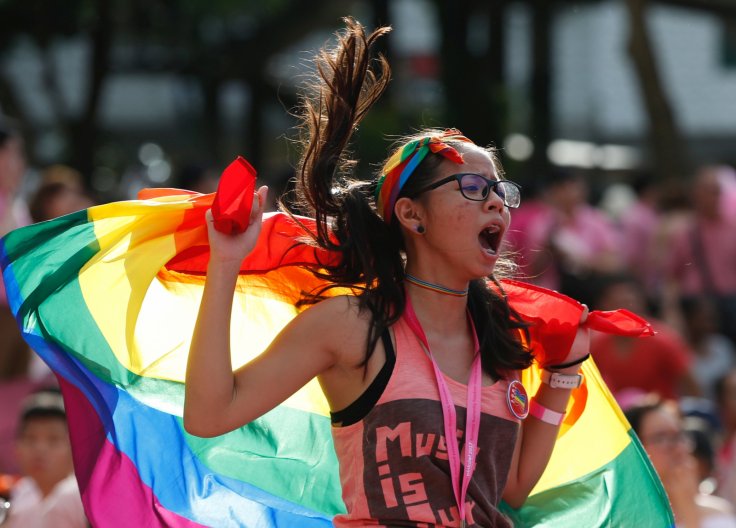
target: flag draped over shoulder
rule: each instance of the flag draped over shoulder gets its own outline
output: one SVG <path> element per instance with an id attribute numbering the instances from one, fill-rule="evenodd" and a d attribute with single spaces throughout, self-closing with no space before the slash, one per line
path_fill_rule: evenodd
<path id="1" fill-rule="evenodd" d="M 140 200 L 111 203 L 10 232 L 0 243 L 0 256 L 9 302 L 27 341 L 57 375 L 66 401 L 76 473 L 88 516 L 93 526 L 183 526 L 312 527 L 331 526 L 333 515 L 344 511 L 326 401 L 315 379 L 274 410 L 246 426 L 217 438 L 203 439 L 186 434 L 182 422 L 186 358 L 203 287 L 208 251 L 204 214 L 212 205 L 215 196 L 155 189 Z M 631 429 L 589 359 L 583 366 L 585 385 L 575 391 L 550 464 L 525 506 L 519 510 L 506 509 L 518 526 L 629 526 L 669 527 L 674 525 L 664 491 Z M 282 213 L 266 214 L 259 244 L 243 263 L 234 296 L 231 335 L 234 369 L 258 355 L 299 309 L 294 306 L 302 293 L 320 285 L 316 278 L 299 265 L 323 263 L 332 257 L 303 243 L 304 229 L 314 225 L 306 218 L 303 225 Z M 511 281 L 503 284 L 512 305 L 539 330 L 548 325 L 577 325 L 581 305 L 558 294 Z M 610 324 L 624 332 L 633 319 L 599 314 L 591 317 L 601 329 Z M 532 344 L 540 351 L 555 349 L 557 337 L 532 330 Z M 539 381 L 537 368 L 524 372 L 526 389 L 533 394 Z"/>

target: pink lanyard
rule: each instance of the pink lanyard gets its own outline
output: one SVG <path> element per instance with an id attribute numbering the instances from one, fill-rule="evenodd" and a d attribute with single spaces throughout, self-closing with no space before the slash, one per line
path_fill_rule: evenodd
<path id="1" fill-rule="evenodd" d="M 480 421 L 481 377 L 481 365 L 478 342 L 473 321 L 469 318 L 473 332 L 474 344 L 474 356 L 467 393 L 464 473 L 461 485 L 460 480 L 460 454 L 456 431 L 457 427 L 456 411 L 450 391 L 445 381 L 442 373 L 433 357 L 426 337 L 413 309 L 409 296 L 407 295 L 406 299 L 405 317 L 408 324 L 423 345 L 432 364 L 439 391 L 443 413 L 445 436 L 448 454 L 453 489 L 462 525 L 465 526 L 465 499 L 468 486 L 475 468 Z"/>

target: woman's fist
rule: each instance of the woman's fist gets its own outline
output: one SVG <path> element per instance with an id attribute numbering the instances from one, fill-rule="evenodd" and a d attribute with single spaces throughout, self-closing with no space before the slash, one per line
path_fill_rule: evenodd
<path id="1" fill-rule="evenodd" d="M 229 234 L 221 233 L 216 229 L 212 211 L 208 210 L 205 216 L 207 226 L 211 261 L 215 258 L 218 262 L 227 263 L 235 263 L 239 266 L 242 261 L 254 248 L 260 235 L 263 212 L 267 197 L 268 187 L 262 186 L 254 193 L 248 226 L 243 232 Z"/>

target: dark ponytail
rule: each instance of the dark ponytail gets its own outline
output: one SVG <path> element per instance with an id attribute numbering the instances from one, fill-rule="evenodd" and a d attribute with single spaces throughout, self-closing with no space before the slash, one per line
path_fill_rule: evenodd
<path id="1" fill-rule="evenodd" d="M 347 17 L 345 30 L 338 34 L 338 46 L 333 50 L 323 49 L 316 57 L 318 78 L 302 101 L 301 125 L 305 134 L 302 160 L 299 165 L 296 188 L 297 202 L 301 213 L 315 216 L 316 230 L 310 233 L 314 244 L 340 256 L 335 264 L 326 264 L 311 271 L 328 283 L 316 291 L 306 292 L 302 304 L 315 303 L 326 297 L 331 288 L 350 288 L 357 296 L 360 309 L 370 311 L 372 321 L 367 339 L 364 365 L 368 361 L 381 334 L 399 319 L 405 308 L 404 277 L 404 241 L 397 222 L 386 223 L 376 212 L 373 195 L 377 183 L 352 180 L 350 172 L 355 164 L 346 153 L 350 139 L 360 121 L 385 90 L 390 78 L 390 68 L 384 57 L 372 58 L 371 51 L 377 39 L 389 32 L 390 28 L 382 27 L 368 35 L 358 22 Z M 484 371 L 499 377 L 503 370 L 525 368 L 531 363 L 531 354 L 519 343 L 519 331 L 525 331 L 526 326 L 501 295 L 493 292 L 482 279 L 471 283 L 467 305 L 478 331 Z M 416 169 L 400 194 L 408 197 L 430 181 L 441 161 L 440 156 L 428 155 Z M 427 131 L 419 136 L 433 135 L 437 131 Z"/>
<path id="2" fill-rule="evenodd" d="M 322 50 L 316 58 L 318 76 L 309 93 L 302 101 L 302 129 L 305 133 L 303 157 L 300 161 L 296 187 L 297 203 L 301 212 L 316 217 L 316 232 L 311 234 L 316 245 L 341 255 L 339 263 L 312 270 L 315 275 L 327 280 L 328 284 L 315 292 L 310 292 L 301 303 L 313 303 L 323 299 L 330 288 L 350 287 L 358 295 L 360 310 L 370 310 L 373 323 L 368 334 L 366 363 L 382 332 L 397 320 L 404 307 L 402 242 L 375 212 L 372 195 L 376 184 L 352 180 L 350 171 L 356 165 L 346 154 L 349 141 L 355 129 L 366 113 L 384 92 L 390 79 L 390 68 L 384 56 L 373 59 L 371 51 L 377 40 L 391 30 L 387 27 L 382 27 L 367 35 L 363 26 L 352 19 L 345 18 L 346 29 L 338 35 L 338 44 L 335 50 Z"/>
<path id="3" fill-rule="evenodd" d="M 300 163 L 296 190 L 298 203 L 309 213 L 313 213 L 317 222 L 317 242 L 324 246 L 330 244 L 328 217 L 341 214 L 343 202 L 341 193 L 335 192 L 336 187 L 344 183 L 338 177 L 346 178 L 355 162 L 346 158 L 346 149 L 355 129 L 370 108 L 380 97 L 385 90 L 390 79 L 390 68 L 384 56 L 379 56 L 377 61 L 380 65 L 382 74 L 377 76 L 372 67 L 371 50 L 377 39 L 389 32 L 390 28 L 382 27 L 367 36 L 362 25 L 350 18 L 345 18 L 346 30 L 338 36 L 338 47 L 333 51 L 324 49 L 319 52 L 315 60 L 318 78 L 311 88 L 312 93 L 302 99 L 302 129 L 306 136 L 303 153 Z"/>

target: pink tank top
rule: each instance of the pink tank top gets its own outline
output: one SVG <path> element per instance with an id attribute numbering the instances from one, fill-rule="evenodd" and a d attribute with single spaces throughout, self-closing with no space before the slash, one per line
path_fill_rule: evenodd
<path id="1" fill-rule="evenodd" d="M 335 527 L 385 526 L 460 527 L 460 519 L 452 488 L 440 399 L 431 363 L 417 339 L 402 318 L 393 327 L 396 346 L 396 363 L 387 386 L 378 401 L 365 418 L 352 425 L 331 428 L 339 464 L 343 498 L 348 512 L 333 519 Z M 465 507 L 467 526 L 486 527 L 511 527 L 512 523 L 497 510 L 507 478 L 520 422 L 509 410 L 506 398 L 508 385 L 515 376 L 482 388 L 481 417 L 476 468 L 468 488 Z M 467 386 L 445 376 L 457 410 L 458 445 L 463 446 Z"/>

